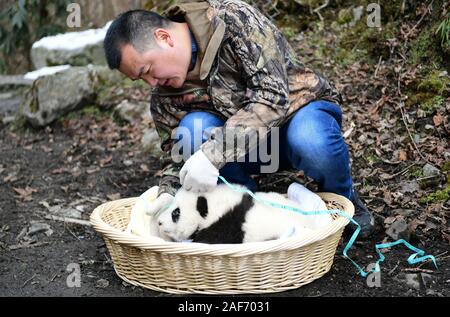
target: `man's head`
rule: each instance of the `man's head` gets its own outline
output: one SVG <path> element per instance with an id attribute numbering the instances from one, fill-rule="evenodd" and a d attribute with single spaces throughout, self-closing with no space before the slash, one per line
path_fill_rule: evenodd
<path id="1" fill-rule="evenodd" d="M 117 69 L 130 78 L 134 80 L 142 79 L 152 86 L 170 86 L 177 88 L 182 86 L 186 78 L 191 59 L 191 41 L 188 27 L 186 23 L 177 23 L 169 20 L 151 11 L 136 10 L 124 13 L 118 16 L 109 28 L 104 41 L 104 46 L 107 63 L 111 69 Z"/>

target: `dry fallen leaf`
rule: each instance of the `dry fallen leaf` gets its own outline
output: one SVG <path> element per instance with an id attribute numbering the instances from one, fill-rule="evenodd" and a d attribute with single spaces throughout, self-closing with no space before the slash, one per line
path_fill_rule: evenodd
<path id="1" fill-rule="evenodd" d="M 156 177 L 161 177 L 162 175 L 163 170 L 162 172 L 162 170 L 158 170 L 154 175 Z"/>
<path id="2" fill-rule="evenodd" d="M 85 172 L 90 175 L 95 173 L 101 170 L 99 169 L 101 168 L 96 167 L 89 169 Z"/>
<path id="3" fill-rule="evenodd" d="M 119 193 L 115 193 L 113 194 L 107 195 L 107 198 L 112 201 L 119 200 L 121 198 L 121 194 Z"/>
<path id="4" fill-rule="evenodd" d="M 100 166 L 103 167 L 110 163 L 111 163 L 111 162 L 113 158 L 111 154 L 110 156 L 109 156 L 105 158 L 100 160 Z"/>
<path id="5" fill-rule="evenodd" d="M 12 188 L 19 194 L 18 198 L 22 199 L 24 201 L 32 201 L 32 194 L 38 192 L 38 190 L 36 189 L 31 188 L 27 186 L 25 189 L 19 188 Z"/>
<path id="6" fill-rule="evenodd" d="M 443 122 L 443 118 L 441 114 L 438 114 L 434 116 L 433 119 L 434 124 L 436 127 L 440 126 Z"/>
<path id="7" fill-rule="evenodd" d="M 53 152 L 53 149 L 44 145 L 42 145 L 41 148 L 45 153 L 49 153 Z"/>
<path id="8" fill-rule="evenodd" d="M 66 172 L 68 172 L 68 170 L 67 169 L 63 167 L 64 168 L 59 168 L 51 171 L 52 174 L 62 174 Z"/>
<path id="9" fill-rule="evenodd" d="M 144 172 L 149 172 L 149 168 L 148 165 L 144 164 L 140 165 L 141 170 Z"/>
<path id="10" fill-rule="evenodd" d="M 388 217 L 384 220 L 384 224 L 389 225 L 395 222 L 397 218 L 393 216 L 389 217 Z"/>
<path id="11" fill-rule="evenodd" d="M 6 183 L 10 182 L 14 182 L 18 180 L 17 174 L 15 171 L 14 173 L 10 174 L 2 179 Z"/>
<path id="12" fill-rule="evenodd" d="M 406 151 L 400 150 L 399 155 L 399 160 L 402 161 L 406 161 L 407 159 L 407 153 L 405 152 Z"/>

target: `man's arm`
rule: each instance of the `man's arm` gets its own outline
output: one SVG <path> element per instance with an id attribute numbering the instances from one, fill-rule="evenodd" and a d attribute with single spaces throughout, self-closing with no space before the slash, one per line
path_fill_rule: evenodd
<path id="1" fill-rule="evenodd" d="M 158 196 L 164 193 L 167 193 L 173 196 L 181 186 L 179 180 L 179 173 L 183 163 L 174 163 L 171 154 L 174 142 L 172 139 L 172 127 L 177 120 L 170 118 L 170 115 L 162 111 L 164 102 L 171 103 L 170 98 L 164 97 L 160 97 L 157 95 L 153 95 L 151 102 L 151 114 L 161 141 L 161 148 L 164 154 L 160 159 L 161 169 L 162 170 L 160 179 Z"/>
<path id="2" fill-rule="evenodd" d="M 270 24 L 265 22 L 260 13 L 250 6 L 235 2 L 230 4 L 224 19 L 231 36 L 229 44 L 234 52 L 234 59 L 238 61 L 247 84 L 247 93 L 241 109 L 234 115 L 230 117 L 223 128 L 217 128 L 213 130 L 208 141 L 200 147 L 216 168 L 220 169 L 228 162 L 244 156 L 256 146 L 255 138 L 246 138 L 245 135 L 254 134 L 261 128 L 267 128 L 265 133 L 257 135 L 259 140 L 266 138 L 270 128 L 282 126 L 286 122 L 290 115 L 304 105 L 325 95 L 330 86 L 327 81 L 313 71 L 304 67 L 297 61 L 292 49 L 279 31 Z M 233 148 L 223 151 L 227 138 L 225 134 L 231 130 L 237 135 L 238 142 Z M 292 76 L 288 76 L 288 63 L 295 68 L 295 79 L 291 84 Z M 295 104 L 291 106 L 289 92 L 290 84 L 294 90 Z"/>

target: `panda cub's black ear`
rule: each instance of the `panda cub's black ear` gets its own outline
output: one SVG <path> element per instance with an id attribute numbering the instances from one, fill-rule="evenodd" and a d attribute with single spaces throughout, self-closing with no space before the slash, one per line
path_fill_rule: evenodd
<path id="1" fill-rule="evenodd" d="M 199 196 L 197 202 L 197 209 L 199 213 L 202 217 L 202 218 L 206 218 L 208 214 L 208 204 L 206 198 L 202 196 Z"/>

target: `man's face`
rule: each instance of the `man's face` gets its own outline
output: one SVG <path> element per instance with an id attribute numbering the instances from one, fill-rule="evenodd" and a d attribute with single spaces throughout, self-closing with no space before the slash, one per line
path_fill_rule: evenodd
<path id="1" fill-rule="evenodd" d="M 179 53 L 180 50 L 169 37 L 162 40 L 157 39 L 156 43 L 156 47 L 149 50 L 143 53 L 138 52 L 130 43 L 122 47 L 122 59 L 119 71 L 134 80 L 142 79 L 152 87 L 163 86 L 170 86 L 174 88 L 180 88 L 185 82 L 189 66 L 189 57 L 184 53 Z"/>

